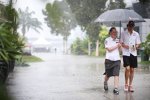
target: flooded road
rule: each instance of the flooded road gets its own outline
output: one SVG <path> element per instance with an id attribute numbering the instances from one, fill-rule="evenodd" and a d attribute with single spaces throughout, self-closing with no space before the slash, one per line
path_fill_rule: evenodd
<path id="1" fill-rule="evenodd" d="M 36 63 L 30 63 L 28 67 L 17 67 L 15 68 L 13 73 L 11 73 L 9 77 L 6 85 L 9 92 L 11 96 L 13 96 L 15 100 L 150 100 L 150 66 L 141 67 L 136 70 L 134 82 L 135 86 L 134 85 L 135 91 L 134 93 L 125 93 L 123 90 L 124 83 L 123 68 L 121 68 L 120 77 L 120 94 L 117 96 L 112 93 L 113 89 L 113 78 L 110 78 L 109 83 L 109 89 L 108 93 L 104 93 L 103 86 L 104 58 L 97 57 L 81 56 L 66 55 L 58 54 L 50 54 L 46 53 L 40 54 L 33 54 L 41 58 L 45 61 Z"/>

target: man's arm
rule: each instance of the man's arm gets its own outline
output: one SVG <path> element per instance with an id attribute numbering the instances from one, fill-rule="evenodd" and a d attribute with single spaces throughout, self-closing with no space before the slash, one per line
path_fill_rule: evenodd
<path id="1" fill-rule="evenodd" d="M 140 44 L 136 44 L 135 47 L 136 45 L 136 49 L 140 48 Z"/>
<path id="2" fill-rule="evenodd" d="M 124 44 L 124 40 L 125 36 L 123 35 L 126 33 L 121 33 L 121 35 L 120 42 L 122 47 L 128 49 L 129 49 L 129 46 Z"/>
<path id="3" fill-rule="evenodd" d="M 123 48 L 129 49 L 129 46 L 124 44 L 125 43 L 121 43 Z"/>

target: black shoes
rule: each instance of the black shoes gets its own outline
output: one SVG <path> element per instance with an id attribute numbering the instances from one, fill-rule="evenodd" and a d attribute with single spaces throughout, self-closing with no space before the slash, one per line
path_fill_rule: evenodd
<path id="1" fill-rule="evenodd" d="M 116 87 L 113 91 L 114 94 L 119 95 L 119 91 Z"/>
<path id="2" fill-rule="evenodd" d="M 115 95 L 119 95 L 119 90 L 116 88 L 114 88 L 113 92 Z M 107 91 L 108 91 L 108 86 L 107 82 L 104 82 L 104 90 Z"/>
<path id="3" fill-rule="evenodd" d="M 104 90 L 107 91 L 108 91 L 108 86 L 107 82 L 104 82 Z"/>

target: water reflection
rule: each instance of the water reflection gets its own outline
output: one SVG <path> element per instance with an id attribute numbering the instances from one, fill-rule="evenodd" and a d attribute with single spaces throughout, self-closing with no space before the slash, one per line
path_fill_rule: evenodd
<path id="1" fill-rule="evenodd" d="M 139 66 L 136 70 L 137 72 L 142 73 L 150 73 L 150 65 L 139 65 Z"/>
<path id="2" fill-rule="evenodd" d="M 125 100 L 134 100 L 133 93 L 131 92 L 125 92 Z"/>
<path id="3" fill-rule="evenodd" d="M 104 65 L 102 61 L 100 62 L 102 63 L 87 63 L 87 66 L 84 66 L 88 69 L 86 70 L 97 72 L 97 71 L 100 72 L 104 70 Z M 135 69 L 137 73 L 142 73 L 149 74 L 150 72 L 150 65 L 138 65 L 140 66 L 136 69 Z M 121 67 L 121 71 L 124 71 L 124 67 L 122 65 Z"/>
<path id="4" fill-rule="evenodd" d="M 104 97 L 109 100 L 134 100 L 134 97 L 132 92 L 127 92 L 121 93 L 118 95 L 112 94 L 114 93 L 110 93 L 107 91 L 104 92 Z M 121 90 L 121 92 L 122 92 L 122 91 Z"/>
<path id="5" fill-rule="evenodd" d="M 53 100 L 69 100 L 73 98 L 75 98 L 73 100 L 106 100 L 137 100 L 137 98 L 141 98 L 138 100 L 146 100 L 144 99 L 150 100 L 149 97 L 150 89 L 146 87 L 150 87 L 150 74 L 145 74 L 145 71 L 146 72 L 150 73 L 149 69 L 150 69 L 149 67 L 140 67 L 137 69 L 136 76 L 134 79 L 134 84 L 137 91 L 133 93 L 135 94 L 129 93 L 124 93 L 124 92 L 121 86 L 123 86 L 124 82 L 124 70 L 120 71 L 120 91 L 119 95 L 114 95 L 113 92 L 113 79 L 112 77 L 109 81 L 109 85 L 110 89 L 108 93 L 104 93 L 103 86 L 103 81 L 104 63 L 104 59 L 98 58 L 93 58 L 85 56 L 81 56 L 61 55 L 53 55 L 47 56 L 47 54 L 42 54 L 41 56 L 43 57 L 45 61 L 37 63 L 30 63 L 30 67 L 16 67 L 14 71 L 10 76 L 7 82 L 7 87 L 9 91 L 10 95 L 15 96 L 15 100 L 29 100 L 25 98 L 34 98 L 30 100 L 52 100 L 52 98 L 54 98 Z M 122 69 L 124 69 L 123 66 Z"/>

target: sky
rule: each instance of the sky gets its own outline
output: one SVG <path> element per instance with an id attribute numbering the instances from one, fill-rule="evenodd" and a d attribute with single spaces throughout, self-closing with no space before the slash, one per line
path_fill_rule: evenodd
<path id="1" fill-rule="evenodd" d="M 39 33 L 38 33 L 35 31 L 31 29 L 27 32 L 25 36 L 28 38 L 40 38 L 38 37 L 49 38 L 51 40 L 58 40 L 62 42 L 62 37 L 60 36 L 56 36 L 51 34 L 50 32 L 50 28 L 48 27 L 47 26 L 44 21 L 44 15 L 42 13 L 42 9 L 44 9 L 47 2 L 53 3 L 52 2 L 55 0 L 31 0 L 33 1 L 29 0 L 17 0 L 16 4 L 15 2 L 14 5 L 15 3 L 14 7 L 18 10 L 18 8 L 22 8 L 20 9 L 25 10 L 27 6 L 28 8 L 29 6 L 29 10 L 30 12 L 33 11 L 36 13 L 32 16 L 38 18 L 39 21 L 42 22 L 42 26 L 43 30 L 38 30 L 41 32 Z M 75 28 L 75 29 L 71 31 L 71 35 L 69 37 L 69 43 L 73 43 L 71 42 L 77 38 L 75 37 L 78 37 L 83 38 L 85 35 L 85 33 L 81 31 L 80 27 L 79 27 Z M 133 1 L 134 2 L 137 0 L 125 0 L 125 1 L 127 4 L 127 6 L 131 6 Z M 0 0 L 0 1 L 5 2 L 8 0 Z M 21 33 L 21 32 L 20 28 L 18 31 Z"/>

